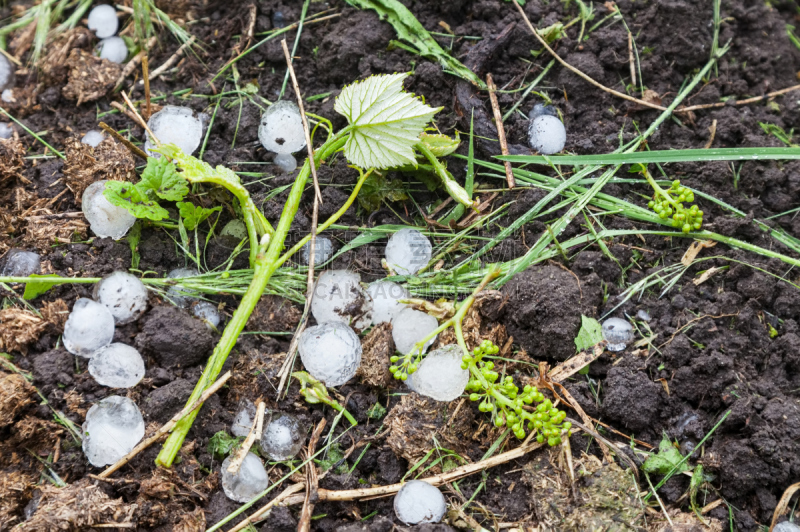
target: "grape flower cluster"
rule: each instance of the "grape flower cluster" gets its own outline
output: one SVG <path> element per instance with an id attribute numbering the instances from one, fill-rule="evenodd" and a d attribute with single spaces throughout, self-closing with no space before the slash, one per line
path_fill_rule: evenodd
<path id="1" fill-rule="evenodd" d="M 703 213 L 695 204 L 688 208 L 683 207 L 684 202 L 692 203 L 695 199 L 693 191 L 681 185 L 679 180 L 674 180 L 670 188 L 665 190 L 655 186 L 656 193 L 653 200 L 649 201 L 648 208 L 652 209 L 662 219 L 672 218 L 672 227 L 679 228 L 685 233 L 701 229 L 703 220 Z"/>
<path id="2" fill-rule="evenodd" d="M 535 387 L 527 385 L 521 390 L 515 385 L 512 377 L 506 376 L 501 380 L 491 361 L 483 361 L 484 356 L 497 354 L 500 348 L 488 340 L 484 340 L 479 346 L 474 349 L 472 355 L 465 355 L 462 359 L 462 369 L 470 370 L 470 379 L 466 388 L 471 401 L 480 401 L 479 410 L 493 415 L 493 421 L 496 427 L 508 426 L 518 439 L 523 439 L 529 430 L 537 433 L 536 438 L 539 443 L 547 442 L 550 446 L 560 445 L 563 434 L 570 437 L 572 424 L 566 421 L 566 413 L 560 410 Z M 536 407 L 531 407 L 532 403 L 536 403 Z"/>

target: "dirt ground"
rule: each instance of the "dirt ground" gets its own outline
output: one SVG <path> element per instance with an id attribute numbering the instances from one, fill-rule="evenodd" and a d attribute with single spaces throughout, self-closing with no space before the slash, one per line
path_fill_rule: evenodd
<path id="1" fill-rule="evenodd" d="M 657 448 L 664 433 L 685 451 L 693 448 L 729 413 L 697 455 L 711 479 L 697 496 L 699 507 L 723 501 L 704 515 L 713 529 L 755 531 L 769 525 L 781 494 L 800 479 L 800 279 L 787 263 L 721 245 L 701 253 L 721 257 L 692 266 L 665 295 L 657 285 L 619 306 L 614 316 L 649 314 L 652 345 L 606 354 L 563 384 L 588 415 L 618 431 L 601 429 L 607 439 L 629 445 L 633 438 Z M 296 414 L 309 429 L 325 417 L 330 427 L 335 411 L 305 404 L 295 383 L 284 400 L 276 401 L 277 374 L 303 307 L 273 295 L 263 299 L 225 366 L 235 372 L 232 383 L 206 402 L 188 436 L 176 467 L 166 472 L 153 464 L 160 445 L 150 447 L 110 480 L 100 480 L 65 427 L 54 420 L 53 408 L 80 427 L 91 404 L 120 391 L 99 386 L 88 373 L 86 361 L 69 354 L 59 342 L 65 311 L 80 297 L 91 297 L 92 285 L 58 286 L 30 302 L 47 317 L 31 342 L 9 340 L 11 314 L 0 317 L 8 360 L 31 377 L 42 398 L 24 381 L 2 372 L 0 404 L 0 530 L 51 530 L 40 517 L 64 500 L 84 497 L 95 521 L 70 515 L 73 529 L 125 521 L 137 530 L 205 530 L 240 506 L 224 496 L 219 481 L 220 460 L 207 449 L 212 435 L 229 428 L 242 398 L 264 398 L 268 407 Z M 665 520 L 659 507 L 628 515 L 649 488 L 645 480 L 614 505 L 592 497 L 606 482 L 618 488 L 631 478 L 624 461 L 604 465 L 596 439 L 580 433 L 572 437 L 571 450 L 578 479 L 572 488 L 558 451 L 538 451 L 442 488 L 453 509 L 443 524 L 407 528 L 394 517 L 391 498 L 316 504 L 311 529 L 328 532 L 473 529 L 476 523 L 490 530 L 660 530 Z M 480 307 L 484 329 L 501 324 L 513 338 L 513 361 L 506 370 L 524 381 L 540 361 L 554 365 L 573 355 L 582 315 L 599 318 L 619 304 L 621 292 L 657 270 L 679 262 L 691 241 L 639 234 L 606 241 L 615 263 L 595 245 L 525 271 L 502 288 L 503 304 Z M 372 74 L 413 71 L 405 87 L 441 110 L 435 120 L 442 133 L 468 135 L 472 101 L 477 136 L 476 157 L 484 160 L 499 153 L 488 97 L 432 62 L 391 44 L 396 31 L 372 11 L 359 11 L 338 0 L 310 3 L 309 15 L 327 10 L 339 16 L 303 28 L 294 66 L 305 96 L 329 94 L 306 104 L 307 111 L 329 118 L 337 130 L 346 122 L 332 107 L 342 86 Z M 474 405 L 450 403 L 408 405 L 403 384 L 369 385 L 356 379 L 336 390 L 359 423 L 340 447 L 356 449 L 320 481 L 320 489 L 339 490 L 396 483 L 433 445 L 430 436 L 468 461 L 478 462 L 501 434 Z M 70 243 L 53 244 L 29 218 L 32 212 L 54 215 L 79 212 L 69 166 L 56 157 L 20 159 L 4 142 L 0 155 L 0 254 L 13 247 L 39 250 L 46 273 L 99 277 L 132 266 L 128 241 L 94 238 L 78 218 L 60 217 L 44 230 L 83 234 Z M 707 229 L 791 256 L 795 255 L 752 222 L 755 217 L 800 238 L 800 217 L 783 213 L 800 206 L 800 161 L 673 163 L 665 168 L 669 175 L 748 214 L 745 219 L 700 198 Z M 798 83 L 800 51 L 786 35 L 786 25 L 798 23 L 794 2 L 722 1 L 719 43 L 731 45 L 715 72 L 689 96 L 687 106 L 758 96 Z M 454 33 L 436 40 L 481 76 L 491 73 L 500 89 L 522 88 L 550 62 L 511 4 L 501 0 L 403 1 L 426 29 Z M 144 318 L 116 330 L 114 341 L 136 346 L 146 358 L 146 378 L 126 394 L 140 406 L 149 429 L 160 426 L 184 405 L 219 335 L 153 294 Z M 636 41 L 642 83 L 667 103 L 709 59 L 713 32 L 712 2 L 620 0 L 615 3 Z M 207 1 L 199 5 L 164 1 L 167 13 L 202 21 L 187 28 L 205 45 L 151 85 L 154 94 L 168 96 L 157 103 L 182 105 L 211 115 L 208 96 L 233 87 L 223 79 L 211 82 L 250 23 L 248 3 Z M 556 63 L 539 84 L 563 117 L 568 134 L 565 150 L 577 154 L 609 153 L 647 127 L 659 115 L 597 89 Z M 667 120 L 647 143 L 653 149 L 785 146 L 759 123 L 800 130 L 798 92 L 747 105 L 726 105 Z M 67 64 L 55 57 L 47 67 L 16 74 L 15 101 L 1 106 L 62 152 L 122 98 L 112 93 L 78 105 Z M 271 224 L 277 222 L 288 192 L 270 193 L 292 182 L 295 174 L 282 174 L 258 141 L 259 108 L 233 97 L 219 105 L 203 160 L 245 172 L 268 172 L 270 179 L 250 179 L 249 190 Z M 563 59 L 605 85 L 623 91 L 630 80 L 628 32 L 622 23 L 608 21 L 578 41 L 580 22 L 553 45 Z M 239 84 L 255 83 L 264 99 L 278 99 L 286 65 L 279 39 L 272 39 L 237 62 Z M 139 245 L 139 269 L 159 276 L 185 264 L 177 231 L 144 226 Z M 398 202 L 371 214 L 353 206 L 338 223 L 350 227 L 421 222 L 413 202 Z M 324 220 L 343 203 L 358 175 L 342 163 L 320 168 Z M 546 192 L 525 187 L 496 196 L 492 209 L 511 204 L 485 235 L 492 236 L 528 211 Z M 382 277 L 383 240 L 341 255 L 331 267 L 357 269 L 365 282 Z M 527 0 L 524 12 L 539 28 L 574 19 L 580 10 L 575 1 Z M 547 228 L 545 218 L 533 220 L 485 257 L 491 262 L 515 259 Z M 278 22 L 299 20 L 302 2 L 256 1 L 255 38 Z M 689 476 L 678 475 L 657 491 L 663 505 L 683 509 L 674 527 L 689 512 Z M 511 150 L 526 154 L 528 120 L 516 112 L 504 124 Z M 296 530 L 300 506 L 275 509 L 258 531 Z M 643 206 L 651 193 L 646 185 L 609 184 L 602 191 Z M 289 236 L 296 241 L 311 230 L 311 194 L 306 194 Z M 101 119 L 133 139 L 142 140 L 145 132 L 127 116 L 116 112 Z M 213 237 L 204 253 L 209 269 L 229 260 L 230 242 Z M 151 70 L 174 54 L 179 44 L 165 31 L 150 56 Z M 424 207 L 446 197 L 443 191 L 429 192 L 408 176 L 397 174 L 413 191 L 413 201 Z M 372 414 L 377 402 L 405 424 L 405 440 Z M 489 58 L 469 51 L 505 31 L 509 32 Z M 43 462 L 71 487 L 61 494 L 42 476 Z M 643 229 L 643 224 L 608 215 L 606 229 Z M 563 241 L 586 231 L 585 220 L 579 215 L 558 239 Z M 131 168 L 122 162 L 93 171 L 125 179 Z M 67 50 L 91 50 L 94 37 L 82 35 L 68 43 Z M 42 146 L 21 131 L 25 155 L 43 154 Z M 500 108 L 510 109 L 522 92 L 499 92 Z M 331 231 L 337 249 L 356 236 L 357 231 Z M 464 181 L 464 161 L 452 159 L 448 167 L 458 181 Z M 237 305 L 234 296 L 220 295 L 225 320 Z M 609 14 L 610 3 L 595 3 L 593 24 Z M 702 285 L 692 282 L 702 270 L 723 268 Z M 479 174 L 475 182 L 488 189 L 500 187 L 499 181 Z M 4 308 L 18 306 L 19 298 L 3 288 Z M 269 471 L 274 482 L 290 470 L 280 463 Z M 539 98 L 531 94 L 519 108 L 525 115 Z M 465 248 L 448 258 L 455 264 L 473 252 Z M 144 91 L 137 82 L 130 97 L 142 100 Z M 234 268 L 247 268 L 246 253 L 234 261 Z M 0 7 L 4 19 L 17 7 Z M 697 519 L 685 529 L 705 529 Z M 220 223 L 233 218 L 227 208 Z M 171 94 L 190 87 L 191 95 Z M 500 451 L 518 446 L 506 441 Z"/>

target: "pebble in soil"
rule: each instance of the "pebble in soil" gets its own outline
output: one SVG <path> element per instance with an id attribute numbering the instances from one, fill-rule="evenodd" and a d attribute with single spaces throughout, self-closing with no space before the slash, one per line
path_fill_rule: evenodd
<path id="1" fill-rule="evenodd" d="M 234 436 L 241 437 L 245 437 L 249 434 L 252 424 L 257 412 L 255 404 L 248 399 L 244 399 L 240 402 L 238 411 L 231 426 L 231 432 Z"/>
<path id="2" fill-rule="evenodd" d="M 82 211 L 95 235 L 102 238 L 109 237 L 115 240 L 121 239 L 135 223 L 136 219 L 128 210 L 111 204 L 103 194 L 107 181 L 101 180 L 93 183 L 87 187 L 82 196 Z"/>
<path id="3" fill-rule="evenodd" d="M 113 63 L 120 64 L 126 60 L 129 52 L 125 42 L 121 37 L 112 36 L 101 40 L 97 47 L 97 51 L 98 55 L 101 59 L 105 59 Z"/>
<path id="4" fill-rule="evenodd" d="M 93 466 L 100 467 L 113 464 L 126 455 L 140 442 L 144 435 L 145 425 L 141 412 L 133 401 L 125 397 L 112 395 L 95 404 L 88 410 L 83 427 L 84 436 L 82 446 L 84 453 L 89 461 Z"/>
<path id="5" fill-rule="evenodd" d="M 105 4 L 94 7 L 90 12 L 88 16 L 87 26 L 91 30 L 93 30 L 98 38 L 103 39 L 115 35 L 118 29 L 118 20 L 117 13 L 113 6 Z"/>
<path id="6" fill-rule="evenodd" d="M 315 250 L 314 265 L 317 266 L 327 261 L 332 255 L 334 250 L 332 241 L 328 238 L 323 236 L 317 236 L 315 240 Z M 300 255 L 302 264 L 307 265 L 309 264 L 310 254 L 310 240 L 300 249 Z"/>
<path id="7" fill-rule="evenodd" d="M 167 292 L 167 299 L 168 299 L 177 306 L 181 308 L 187 308 L 196 298 L 183 288 L 182 284 L 176 284 L 171 286 Z M 167 278 L 176 278 L 193 277 L 199 275 L 199 272 L 193 268 L 176 268 L 167 273 Z"/>
<path id="8" fill-rule="evenodd" d="M 610 318 L 602 323 L 602 333 L 604 340 L 608 341 L 607 349 L 610 351 L 621 351 L 625 349 L 627 345 L 634 337 L 632 325 L 626 320 L 619 318 Z"/>
<path id="9" fill-rule="evenodd" d="M 385 323 L 389 323 L 401 311 L 408 307 L 398 300 L 410 298 L 409 293 L 399 284 L 389 281 L 377 281 L 372 283 L 368 286 L 367 291 L 373 302 L 373 308 L 372 319 L 374 324 Z"/>
<path id="10" fill-rule="evenodd" d="M 353 377 L 361 363 L 362 350 L 359 338 L 352 329 L 342 322 L 328 322 L 317 326 L 307 328 L 301 335 L 298 345 L 298 349 L 304 366 L 311 376 L 330 387 L 342 385 Z"/>
<path id="11" fill-rule="evenodd" d="M 204 322 L 213 330 L 219 326 L 221 320 L 217 305 L 210 302 L 201 301 L 192 307 L 192 312 L 194 316 Z"/>
<path id="12" fill-rule="evenodd" d="M 223 462 L 221 466 L 221 482 L 225 495 L 232 500 L 241 503 L 246 503 L 253 499 L 257 495 L 266 489 L 269 483 L 267 473 L 260 459 L 253 452 L 248 452 L 239 470 L 234 474 L 228 472 L 228 467 L 234 456 L 228 456 Z"/>
<path id="13" fill-rule="evenodd" d="M 298 454 L 302 448 L 305 439 L 300 423 L 297 418 L 289 414 L 281 413 L 275 413 L 270 422 L 264 429 L 259 442 L 260 449 L 264 455 L 275 461 L 281 461 L 289 459 Z"/>
<path id="14" fill-rule="evenodd" d="M 434 317 L 424 312 L 409 308 L 405 308 L 398 313 L 391 321 L 392 327 L 392 335 L 397 351 L 403 354 L 409 354 L 417 343 L 424 339 L 438 327 L 438 320 Z M 424 344 L 422 352 L 426 352 L 436 339 L 436 335 Z"/>
<path id="15" fill-rule="evenodd" d="M 27 277 L 31 275 L 40 273 L 41 263 L 39 254 L 32 252 L 16 249 L 12 249 L 7 253 L 5 263 L 2 269 L 2 276 L 21 277 Z"/>
<path id="16" fill-rule="evenodd" d="M 342 322 L 350 325 L 357 330 L 366 329 L 372 322 L 372 310 L 373 304 L 371 298 L 360 286 L 360 274 L 345 270 L 329 270 L 321 273 L 316 284 L 311 306 L 311 311 L 318 324 L 329 322 Z"/>
<path id="17" fill-rule="evenodd" d="M 14 130 L 10 123 L 4 123 L 0 122 L 0 139 L 8 139 L 12 137 Z"/>
<path id="18" fill-rule="evenodd" d="M 152 115 L 148 121 L 148 126 L 158 140 L 163 144 L 173 144 L 177 146 L 187 155 L 191 155 L 196 151 L 200 144 L 203 132 L 203 124 L 200 118 L 194 116 L 194 112 L 189 108 L 167 105 L 158 112 Z M 155 146 L 148 131 L 146 135 L 145 150 L 149 156 L 160 157 L 158 153 L 151 151 Z"/>
<path id="19" fill-rule="evenodd" d="M 133 322 L 143 315 L 146 310 L 148 294 L 146 288 L 140 279 L 133 275 L 122 271 L 116 271 L 101 280 L 94 288 L 93 297 L 96 301 L 106 306 L 111 313 L 116 324 L 120 325 Z"/>
<path id="20" fill-rule="evenodd" d="M 528 132 L 529 138 L 529 143 L 532 149 L 541 154 L 546 155 L 554 154 L 562 151 L 566 142 L 566 131 L 564 125 L 551 108 L 538 104 L 534 106 L 529 116 L 530 120 Z"/>
<path id="21" fill-rule="evenodd" d="M 145 365 L 141 355 L 137 349 L 122 343 L 113 343 L 95 351 L 89 361 L 88 368 L 89 372 L 99 384 L 113 388 L 131 388 L 140 382 L 145 374 Z"/>
<path id="22" fill-rule="evenodd" d="M 405 228 L 396 232 L 390 237 L 385 250 L 385 256 L 388 266 L 400 275 L 413 275 L 426 266 L 431 259 L 432 253 L 432 246 L 430 240 L 417 230 L 409 228 Z"/>
<path id="23" fill-rule="evenodd" d="M 14 80 L 14 68 L 12 64 L 6 56 L 0 53 L 0 90 L 4 90 L 10 87 Z"/>
<path id="24" fill-rule="evenodd" d="M 90 130 L 82 137 L 81 142 L 88 145 L 92 147 L 96 147 L 105 139 L 105 135 L 102 131 L 96 130 Z"/>
<path id="25" fill-rule="evenodd" d="M 447 507 L 445 499 L 439 489 L 426 482 L 417 480 L 411 480 L 405 483 L 394 498 L 394 511 L 399 520 L 409 525 L 414 525 L 422 523 L 438 523 L 444 515 Z"/>
<path id="26" fill-rule="evenodd" d="M 102 304 L 86 298 L 79 298 L 75 303 L 65 325 L 62 338 L 65 347 L 70 353 L 87 358 L 91 357 L 94 352 L 101 348 L 110 344 L 114 335 L 114 318 L 108 308 Z"/>
<path id="27" fill-rule="evenodd" d="M 453 401 L 463 394 L 469 379 L 469 370 L 461 368 L 463 352 L 459 345 L 451 344 L 435 350 L 428 354 L 420 364 L 416 372 L 410 374 L 406 382 L 411 389 L 422 395 L 433 398 L 438 401 Z"/>
<path id="28" fill-rule="evenodd" d="M 258 132 L 259 139 L 264 148 L 269 151 L 277 154 L 273 162 L 283 170 L 288 173 L 292 171 L 297 167 L 297 163 L 292 154 L 304 148 L 306 144 L 301 115 L 297 106 L 291 102 L 283 100 L 272 104 L 262 116 Z"/>

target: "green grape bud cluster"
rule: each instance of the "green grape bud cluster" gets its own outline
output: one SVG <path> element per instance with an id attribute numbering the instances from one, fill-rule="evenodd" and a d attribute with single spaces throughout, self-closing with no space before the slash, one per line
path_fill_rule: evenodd
<path id="1" fill-rule="evenodd" d="M 685 233 L 692 231 L 700 230 L 702 226 L 704 212 L 694 205 L 689 208 L 683 206 L 683 202 L 692 203 L 695 199 L 693 191 L 681 185 L 679 180 L 675 180 L 667 190 L 663 191 L 669 197 L 665 197 L 658 193 L 654 197 L 647 205 L 651 209 L 663 219 L 671 218 L 673 227 L 679 228 Z"/>
<path id="2" fill-rule="evenodd" d="M 560 445 L 562 435 L 571 435 L 571 423 L 565 421 L 566 413 L 560 410 L 535 387 L 527 385 L 521 390 L 515 384 L 511 375 L 501 379 L 492 361 L 483 361 L 484 356 L 497 354 L 500 348 L 485 339 L 478 347 L 474 349 L 472 355 L 465 355 L 462 359 L 462 369 L 470 369 L 471 377 L 466 389 L 472 402 L 480 402 L 478 407 L 481 412 L 493 413 L 493 421 L 496 427 L 508 426 L 518 439 L 524 439 L 527 430 L 535 432 L 537 441 L 541 443 L 545 441 L 551 446 Z M 529 407 L 535 403 L 536 408 Z"/>
<path id="3" fill-rule="evenodd" d="M 412 355 L 405 355 L 401 356 L 393 355 L 390 359 L 391 365 L 388 369 L 395 379 L 405 381 L 407 380 L 409 375 L 415 372 L 418 368 L 420 357 L 415 357 Z"/>

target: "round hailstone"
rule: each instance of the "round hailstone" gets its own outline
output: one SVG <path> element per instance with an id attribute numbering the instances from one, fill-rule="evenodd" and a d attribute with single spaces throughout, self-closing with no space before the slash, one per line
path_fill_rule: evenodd
<path id="1" fill-rule="evenodd" d="M 293 172 L 297 167 L 297 161 L 295 157 L 291 154 L 276 154 L 273 160 L 274 164 L 282 169 L 286 174 Z"/>
<path id="2" fill-rule="evenodd" d="M 566 131 L 563 123 L 556 117 L 548 114 L 544 114 L 535 117 L 530 122 L 528 131 L 529 137 L 529 143 L 532 149 L 541 154 L 546 155 L 554 154 L 563 150 L 566 140 Z"/>
<path id="3" fill-rule="evenodd" d="M 406 381 L 411 389 L 422 395 L 430 397 L 438 401 L 453 401 L 463 394 L 469 379 L 469 371 L 461 368 L 463 352 L 459 345 L 451 344 L 432 351 L 424 358 L 416 372 L 410 374 Z"/>
<path id="4" fill-rule="evenodd" d="M 628 343 L 633 339 L 633 329 L 631 324 L 626 320 L 618 318 L 611 318 L 603 322 L 602 327 L 602 333 L 603 337 L 609 344 L 605 347 L 610 351 L 621 351 L 625 349 Z"/>
<path id="5" fill-rule="evenodd" d="M 648 311 L 643 309 L 640 309 L 637 313 L 637 318 L 643 321 L 647 322 L 651 321 L 651 317 Z"/>
<path id="6" fill-rule="evenodd" d="M 92 231 L 100 238 L 109 237 L 115 240 L 121 239 L 135 223 L 136 219 L 129 211 L 122 207 L 115 206 L 108 201 L 104 195 L 105 185 L 108 181 L 102 180 L 93 183 L 87 187 L 82 196 L 82 208 L 84 215 L 89 223 Z"/>
<path id="7" fill-rule="evenodd" d="M 145 430 L 145 424 L 140 410 L 133 401 L 125 397 L 113 395 L 108 397 L 93 405 L 86 414 L 86 420 L 83 426 L 84 436 L 82 446 L 84 453 L 91 464 L 96 467 L 100 467 L 113 464 L 125 456 L 142 440 Z"/>
<path id="8" fill-rule="evenodd" d="M 129 51 L 125 42 L 122 38 L 114 36 L 102 39 L 97 47 L 98 54 L 101 59 L 105 59 L 113 63 L 122 64 L 128 56 Z"/>
<path id="9" fill-rule="evenodd" d="M 794 523 L 788 521 L 787 521 L 776 524 L 772 532 L 800 532 L 800 526 Z"/>
<path id="10" fill-rule="evenodd" d="M 394 511 L 399 520 L 409 525 L 415 525 L 421 523 L 438 523 L 445 514 L 447 505 L 444 497 L 439 489 L 426 482 L 417 480 L 412 480 L 405 483 L 394 498 Z"/>
<path id="11" fill-rule="evenodd" d="M 10 123 L 4 123 L 0 122 L 0 139 L 8 139 L 12 137 L 14 130 Z"/>
<path id="12" fill-rule="evenodd" d="M 0 100 L 7 103 L 13 103 L 16 101 L 14 97 L 13 90 L 11 89 L 4 89 L 0 95 Z"/>
<path id="13" fill-rule="evenodd" d="M 98 146 L 105 138 L 105 134 L 101 131 L 97 130 L 89 130 L 82 138 L 81 143 L 86 144 L 94 148 Z"/>
<path id="14" fill-rule="evenodd" d="M 350 325 L 355 329 L 359 331 L 366 329 L 372 322 L 372 312 L 373 304 L 371 298 L 360 286 L 360 275 L 346 270 L 329 270 L 321 273 L 316 284 L 311 306 L 311 311 L 318 324 L 329 322 L 342 322 Z"/>
<path id="15" fill-rule="evenodd" d="M 237 413 L 231 426 L 231 433 L 235 436 L 240 437 L 244 437 L 248 436 L 254 419 L 257 413 L 257 409 L 253 402 L 248 399 L 243 399 L 239 404 L 239 410 Z"/>
<path id="16" fill-rule="evenodd" d="M 140 353 L 137 349 L 122 343 L 113 343 L 95 351 L 89 361 L 88 368 L 89 372 L 99 384 L 113 388 L 131 388 L 140 382 L 145 374 L 145 365 Z"/>
<path id="17" fill-rule="evenodd" d="M 192 307 L 192 312 L 195 317 L 205 322 L 212 330 L 217 328 L 221 320 L 217 305 L 205 301 L 201 301 Z"/>
<path id="18" fill-rule="evenodd" d="M 12 64 L 4 54 L 0 54 L 0 91 L 10 88 L 13 83 L 14 79 L 14 68 Z"/>
<path id="19" fill-rule="evenodd" d="M 278 461 L 286 460 L 298 454 L 302 448 L 305 438 L 299 422 L 294 416 L 277 412 L 270 422 L 264 429 L 259 443 L 262 454 L 268 456 L 271 460 Z"/>
<path id="20" fill-rule="evenodd" d="M 203 132 L 203 124 L 201 120 L 194 116 L 192 109 L 169 105 L 164 107 L 158 112 L 152 115 L 148 121 L 148 127 L 162 144 L 175 144 L 187 155 L 192 155 L 200 145 Z M 145 150 L 149 156 L 160 157 L 158 153 L 152 151 L 155 145 L 148 132 L 146 136 Z"/>
<path id="21" fill-rule="evenodd" d="M 294 153 L 304 148 L 306 144 L 301 115 L 297 105 L 284 99 L 270 106 L 262 116 L 258 133 L 260 142 L 266 150 L 279 154 L 289 154 Z"/>
<path id="22" fill-rule="evenodd" d="M 41 266 L 40 257 L 37 253 L 15 249 L 13 249 L 8 252 L 2 271 L 2 276 L 19 277 L 27 277 L 33 274 L 39 274 Z"/>
<path id="23" fill-rule="evenodd" d="M 415 344 L 423 340 L 438 327 L 438 320 L 434 317 L 424 312 L 409 308 L 405 308 L 398 313 L 391 321 L 392 327 L 392 334 L 396 349 L 403 354 L 409 354 L 414 348 Z M 422 352 L 425 353 L 435 340 L 436 335 L 424 344 Z"/>
<path id="24" fill-rule="evenodd" d="M 328 238 L 324 236 L 317 236 L 315 240 L 315 250 L 314 265 L 317 266 L 329 260 L 332 255 L 334 250 L 332 241 Z M 308 265 L 310 257 L 310 241 L 303 245 L 300 251 L 302 264 Z"/>
<path id="25" fill-rule="evenodd" d="M 298 348 L 303 364 L 310 375 L 330 387 L 342 385 L 353 377 L 361 363 L 362 350 L 359 338 L 351 328 L 340 322 L 329 322 L 316 326 L 307 328 L 302 334 L 298 344 Z"/>
<path id="26" fill-rule="evenodd" d="M 368 286 L 367 291 L 373 302 L 373 311 L 372 318 L 374 324 L 389 322 L 401 311 L 407 307 L 407 305 L 399 302 L 400 299 L 407 299 L 410 297 L 407 291 L 400 285 L 396 283 L 388 281 L 376 281 Z"/>
<path id="27" fill-rule="evenodd" d="M 253 452 L 248 452 L 244 459 L 240 468 L 236 474 L 228 473 L 228 467 L 234 456 L 228 456 L 223 462 L 221 468 L 221 482 L 225 495 L 232 500 L 241 503 L 246 503 L 250 501 L 267 488 L 269 482 L 267 473 L 260 459 Z"/>
<path id="28" fill-rule="evenodd" d="M 147 305 L 147 290 L 142 281 L 133 275 L 122 271 L 116 271 L 101 280 L 95 287 L 93 293 L 93 298 L 108 308 L 114 318 L 115 323 L 121 325 L 135 321 L 145 313 Z"/>
<path id="29" fill-rule="evenodd" d="M 88 21 L 87 25 L 89 29 L 95 31 L 97 37 L 103 39 L 115 35 L 118 29 L 118 20 L 116 11 L 113 6 L 104 4 L 94 7 L 90 12 L 88 16 Z"/>
<path id="30" fill-rule="evenodd" d="M 65 325 L 62 338 L 65 347 L 69 352 L 82 357 L 90 358 L 95 351 L 110 344 L 114 335 L 114 318 L 106 306 L 86 298 L 79 298 L 75 303 Z"/>
<path id="31" fill-rule="evenodd" d="M 432 255 L 432 246 L 428 238 L 418 231 L 410 228 L 405 228 L 398 231 L 390 237 L 386 247 L 385 254 L 387 263 L 398 275 L 413 275 L 429 263 Z"/>
<path id="32" fill-rule="evenodd" d="M 196 300 L 195 296 L 189 295 L 188 291 L 184 290 L 182 285 L 176 284 L 169 288 L 167 294 L 167 298 L 180 308 L 187 308 L 191 302 Z M 199 273 L 195 268 L 178 268 L 171 271 L 167 274 L 167 278 L 180 278 L 197 276 Z"/>

